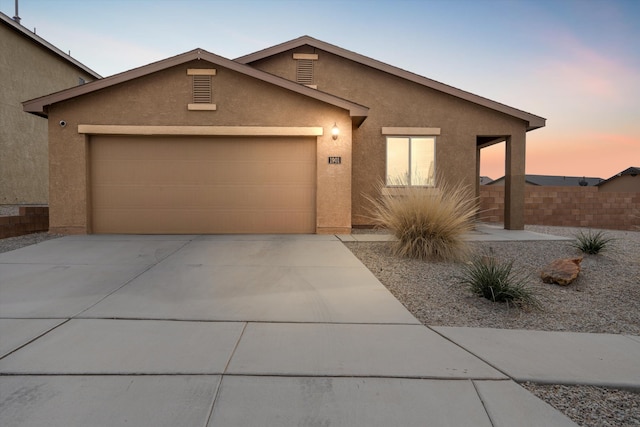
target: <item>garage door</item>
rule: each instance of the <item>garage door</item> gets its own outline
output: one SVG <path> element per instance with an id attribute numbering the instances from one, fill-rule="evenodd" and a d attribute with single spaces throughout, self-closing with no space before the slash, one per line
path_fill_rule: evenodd
<path id="1" fill-rule="evenodd" d="M 258 137 L 236 138 L 198 137 L 133 137 L 93 136 L 90 143 L 91 169 L 90 175 L 92 226 L 93 233 L 185 234 L 202 233 L 315 233 L 316 139 L 307 137 L 283 138 Z"/>

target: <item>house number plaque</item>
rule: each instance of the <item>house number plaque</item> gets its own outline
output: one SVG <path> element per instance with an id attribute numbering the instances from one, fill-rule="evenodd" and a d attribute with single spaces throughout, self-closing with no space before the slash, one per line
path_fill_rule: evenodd
<path id="1" fill-rule="evenodd" d="M 328 157 L 328 163 L 331 164 L 341 164 L 341 157 Z"/>

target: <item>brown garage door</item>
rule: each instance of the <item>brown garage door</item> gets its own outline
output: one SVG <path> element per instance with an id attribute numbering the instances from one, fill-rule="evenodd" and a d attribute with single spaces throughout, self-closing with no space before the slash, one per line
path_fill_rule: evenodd
<path id="1" fill-rule="evenodd" d="M 136 137 L 92 136 L 90 145 L 92 229 L 94 233 L 184 234 L 197 233 L 315 233 L 316 140 L 308 137 L 282 138 L 257 137 L 237 138 L 197 137 Z"/>

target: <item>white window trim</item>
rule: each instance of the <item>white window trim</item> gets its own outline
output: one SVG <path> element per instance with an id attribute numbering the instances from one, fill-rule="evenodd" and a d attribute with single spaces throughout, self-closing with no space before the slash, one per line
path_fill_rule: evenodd
<path id="1" fill-rule="evenodd" d="M 383 135 L 403 137 L 408 136 L 420 136 L 424 137 L 439 136 L 441 133 L 441 128 L 431 127 L 382 127 L 382 133 Z"/>

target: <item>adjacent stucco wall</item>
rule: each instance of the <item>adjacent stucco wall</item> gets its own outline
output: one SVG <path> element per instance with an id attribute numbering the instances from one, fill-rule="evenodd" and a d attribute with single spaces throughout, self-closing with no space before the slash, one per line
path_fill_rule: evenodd
<path id="1" fill-rule="evenodd" d="M 352 220 L 354 225 L 366 225 L 372 222 L 367 218 L 368 206 L 364 194 L 375 195 L 376 184 L 384 179 L 386 156 L 386 140 L 381 131 L 382 127 L 434 127 L 442 129 L 436 144 L 436 173 L 451 183 L 461 182 L 475 190 L 477 177 L 476 160 L 476 136 L 515 136 L 510 139 L 513 152 L 523 159 L 515 159 L 511 166 L 514 185 L 524 187 L 524 159 L 526 122 L 444 93 L 443 93 L 327 52 L 304 46 L 252 63 L 252 66 L 295 81 L 295 61 L 292 53 L 317 53 L 319 58 L 314 65 L 315 83 L 318 89 L 363 105 L 370 108 L 369 116 L 361 126 L 353 131 L 353 165 Z M 522 216 L 522 205 L 514 204 L 511 208 L 511 216 Z M 517 229 L 521 224 L 512 224 Z"/>
<path id="2" fill-rule="evenodd" d="M 48 200 L 48 169 L 47 120 L 24 112 L 22 108 L 21 102 L 77 85 L 81 76 L 87 82 L 94 79 L 88 74 L 0 22 L 0 204 L 46 204 Z"/>
<path id="3" fill-rule="evenodd" d="M 50 178 L 50 222 L 52 230 L 69 233 L 90 233 L 90 201 L 88 177 L 88 153 L 91 137 L 78 133 L 78 124 L 109 125 L 179 126 L 304 126 L 322 127 L 325 133 L 317 139 L 317 232 L 348 231 L 351 225 L 351 120 L 347 111 L 204 61 L 194 61 L 53 105 L 49 109 Z M 187 74 L 187 68 L 215 68 L 217 72 L 213 79 L 213 102 L 217 107 L 217 111 L 187 111 L 187 104 L 191 102 L 191 79 Z M 335 122 L 341 129 L 340 139 L 332 141 L 330 130 Z M 342 156 L 342 165 L 328 165 L 328 156 Z M 60 119 L 68 124 L 63 128 L 59 126 Z"/>

